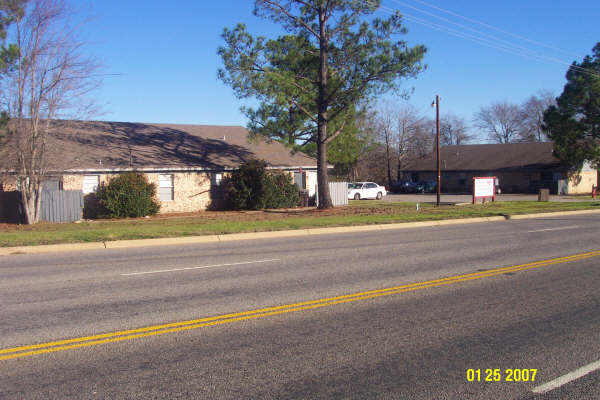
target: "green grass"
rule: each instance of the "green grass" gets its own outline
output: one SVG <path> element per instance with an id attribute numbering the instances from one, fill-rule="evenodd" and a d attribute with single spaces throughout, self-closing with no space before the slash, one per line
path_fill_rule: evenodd
<path id="1" fill-rule="evenodd" d="M 101 221 L 61 224 L 42 223 L 33 226 L 5 225 L 0 233 L 0 247 L 65 243 L 110 241 L 115 240 L 170 237 L 267 231 L 321 227 L 362 225 L 479 217 L 588 209 L 600 209 L 600 202 L 550 202 L 546 203 L 533 201 L 488 203 L 484 205 L 443 206 L 437 207 L 431 204 L 420 204 L 420 210 L 416 212 L 415 203 L 393 203 L 381 201 L 351 201 L 349 206 L 323 212 L 311 211 L 232 213 L 202 213 L 193 216 L 112 221 Z"/>

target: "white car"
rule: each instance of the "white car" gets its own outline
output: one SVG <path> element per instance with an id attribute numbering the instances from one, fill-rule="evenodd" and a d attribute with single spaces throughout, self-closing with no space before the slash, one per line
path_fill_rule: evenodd
<path id="1" fill-rule="evenodd" d="M 387 193 L 385 187 L 384 187 L 372 182 L 358 182 L 354 183 L 348 183 L 348 199 L 360 200 L 361 199 L 375 199 L 379 200 L 388 194 Z"/>

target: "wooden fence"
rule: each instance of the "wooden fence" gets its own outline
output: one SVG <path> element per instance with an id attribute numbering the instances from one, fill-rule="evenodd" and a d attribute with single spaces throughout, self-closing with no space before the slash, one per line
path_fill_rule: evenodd
<path id="1" fill-rule="evenodd" d="M 40 216 L 40 220 L 51 222 L 73 222 L 82 219 L 83 201 L 82 191 L 42 190 L 42 194 Z M 21 194 L 17 191 L 11 191 L 7 192 L 0 192 L 0 222 L 11 223 L 25 223 L 25 215 L 21 201 Z"/>
<path id="2" fill-rule="evenodd" d="M 14 223 L 16 224 L 25 222 L 24 213 L 21 204 L 20 192 L 16 191 L 0 191 L 0 222 L 9 223 Z"/>
<path id="3" fill-rule="evenodd" d="M 340 206 L 348 204 L 348 186 L 347 182 L 329 182 L 329 186 L 331 199 L 334 206 Z M 318 194 L 318 188 L 316 188 L 315 194 L 316 200 L 317 207 L 319 203 Z"/>
<path id="4" fill-rule="evenodd" d="M 84 203 L 82 191 L 78 190 L 70 190 L 66 191 L 56 190 L 43 190 L 42 195 L 40 219 L 49 222 L 72 222 L 80 220 L 82 217 L 82 212 Z"/>

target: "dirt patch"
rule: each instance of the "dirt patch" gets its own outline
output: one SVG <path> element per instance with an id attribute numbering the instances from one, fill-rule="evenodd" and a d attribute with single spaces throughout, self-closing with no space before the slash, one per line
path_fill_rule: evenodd
<path id="1" fill-rule="evenodd" d="M 165 219 L 171 219 L 188 218 L 208 220 L 245 221 L 270 220 L 278 220 L 290 218 L 306 218 L 317 217 L 340 216 L 366 215 L 381 214 L 405 214 L 412 211 L 416 212 L 413 207 L 384 206 L 378 205 L 370 206 L 367 205 L 363 206 L 353 206 L 337 207 L 332 209 L 320 210 L 314 207 L 291 209 L 263 210 L 255 211 L 204 211 L 192 213 L 179 214 L 163 214 L 155 216 L 151 218 L 156 220 Z"/>
<path id="2" fill-rule="evenodd" d="M 253 221 L 272 221 L 297 218 L 333 217 L 386 214 L 404 214 L 415 212 L 413 207 L 408 206 L 404 207 L 383 205 L 379 204 L 375 205 L 367 205 L 338 207 L 326 210 L 320 210 L 314 207 L 269 210 L 247 211 L 202 211 L 194 212 L 161 214 L 149 217 L 122 219 L 106 219 L 85 221 L 84 224 L 94 225 L 98 224 L 131 222 L 135 224 L 143 224 L 144 222 L 157 223 L 171 221 L 180 221 L 201 223 L 215 221 L 230 221 L 234 222 Z M 0 231 L 8 232 L 15 231 L 58 230 L 66 224 L 47 223 L 42 222 L 32 226 L 2 223 L 0 227 Z"/>

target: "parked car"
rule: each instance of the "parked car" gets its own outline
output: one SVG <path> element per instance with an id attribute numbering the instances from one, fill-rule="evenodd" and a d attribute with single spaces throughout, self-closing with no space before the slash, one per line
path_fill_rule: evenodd
<path id="1" fill-rule="evenodd" d="M 390 191 L 396 193 L 415 193 L 416 191 L 416 182 L 408 181 L 397 181 L 391 185 Z"/>
<path id="2" fill-rule="evenodd" d="M 421 181 L 416 183 L 415 188 L 415 192 L 418 193 L 432 193 L 436 192 L 437 188 L 437 182 L 435 181 Z"/>
<path id="3" fill-rule="evenodd" d="M 388 194 L 384 187 L 372 182 L 358 182 L 354 183 L 348 183 L 348 199 L 360 200 L 361 199 L 377 199 L 379 200 Z"/>

